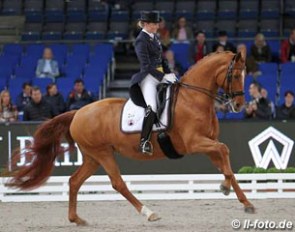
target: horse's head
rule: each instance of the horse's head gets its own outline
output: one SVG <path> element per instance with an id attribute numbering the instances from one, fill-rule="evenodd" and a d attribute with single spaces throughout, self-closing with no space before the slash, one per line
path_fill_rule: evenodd
<path id="1" fill-rule="evenodd" d="M 245 103 L 244 92 L 244 85 L 245 71 L 246 51 L 245 49 L 241 49 L 241 51 L 235 55 L 233 57 L 227 68 L 226 74 L 223 72 L 218 75 L 222 75 L 222 77 L 217 76 L 218 86 L 222 88 L 223 88 L 226 94 L 230 101 L 229 102 L 231 107 L 234 112 L 239 112 L 244 104 Z"/>

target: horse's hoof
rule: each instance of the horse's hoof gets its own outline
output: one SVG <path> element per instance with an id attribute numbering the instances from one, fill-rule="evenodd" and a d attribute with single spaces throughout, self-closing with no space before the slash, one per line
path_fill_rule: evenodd
<path id="1" fill-rule="evenodd" d="M 76 225 L 79 226 L 88 226 L 88 225 L 87 221 L 84 220 L 80 218 L 79 218 L 75 220 Z"/>
<path id="2" fill-rule="evenodd" d="M 226 196 L 228 196 L 230 193 L 230 188 L 227 187 L 221 184 L 220 187 L 221 192 Z"/>
<path id="3" fill-rule="evenodd" d="M 152 221 L 150 222 L 155 221 L 157 221 L 161 219 L 162 218 L 157 215 L 158 214 L 152 213 L 148 219 L 148 221 Z"/>
<path id="4" fill-rule="evenodd" d="M 246 206 L 244 209 L 246 213 L 253 214 L 255 213 L 255 207 L 251 205 L 250 206 Z"/>

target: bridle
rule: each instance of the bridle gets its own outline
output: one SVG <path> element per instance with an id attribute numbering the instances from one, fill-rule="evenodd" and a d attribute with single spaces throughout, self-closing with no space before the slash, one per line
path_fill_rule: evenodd
<path id="1" fill-rule="evenodd" d="M 217 94 L 205 88 L 188 84 L 187 83 L 179 82 L 177 84 L 182 87 L 196 91 L 200 92 L 212 98 L 221 103 L 226 103 L 231 102 L 234 98 L 238 96 L 242 96 L 245 94 L 244 91 L 233 91 L 232 88 L 233 70 L 244 70 L 245 66 L 237 68 L 235 66 L 234 68 L 235 64 L 236 55 L 234 55 L 228 67 L 227 72 L 222 85 L 223 86 L 224 86 L 226 81 L 227 83 L 227 87 L 224 94 Z"/>

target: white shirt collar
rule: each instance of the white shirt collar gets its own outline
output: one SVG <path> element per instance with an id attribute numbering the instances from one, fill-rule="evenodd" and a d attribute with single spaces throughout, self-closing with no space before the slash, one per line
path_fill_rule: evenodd
<path id="1" fill-rule="evenodd" d="M 151 33 L 148 32 L 144 29 L 141 30 L 146 33 L 153 39 L 154 39 L 154 35 L 155 34 Z"/>

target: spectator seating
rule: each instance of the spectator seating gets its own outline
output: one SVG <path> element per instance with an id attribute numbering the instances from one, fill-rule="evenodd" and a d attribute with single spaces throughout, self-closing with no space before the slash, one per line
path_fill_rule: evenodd
<path id="1" fill-rule="evenodd" d="M 88 44 L 74 44 L 70 45 L 62 44 L 50 44 L 45 47 L 50 47 L 53 51 L 54 57 L 58 62 L 62 76 L 56 79 L 57 86 L 65 98 L 73 87 L 75 78 L 80 78 L 84 79 L 86 88 L 96 96 L 99 96 L 105 82 L 104 79 L 108 74 L 113 57 L 113 46 L 110 44 L 98 44 L 91 46 Z M 0 91 L 7 86 L 12 93 L 12 98 L 14 102 L 17 95 L 21 92 L 22 84 L 25 82 L 29 82 L 40 87 L 43 93 L 45 93 L 46 86 L 54 80 L 47 78 L 35 78 L 35 71 L 38 59 L 42 57 L 42 54 L 46 44 L 30 44 L 26 45 L 14 44 L 8 44 L 3 47 L 2 53 L 0 56 Z"/>
<path id="2" fill-rule="evenodd" d="M 280 86 L 280 103 L 283 103 L 284 99 L 284 93 L 288 90 L 293 90 L 291 91 L 295 92 L 295 80 L 294 76 L 295 70 L 295 63 L 286 63 L 281 65 L 281 69 Z"/>
<path id="3" fill-rule="evenodd" d="M 262 75 L 258 77 L 257 76 L 257 80 L 261 85 L 264 88 L 268 91 L 268 97 L 271 101 L 276 102 L 276 97 L 278 90 L 277 91 L 278 75 L 278 64 L 276 63 L 261 63 L 259 66 L 259 68 L 262 73 Z"/>

